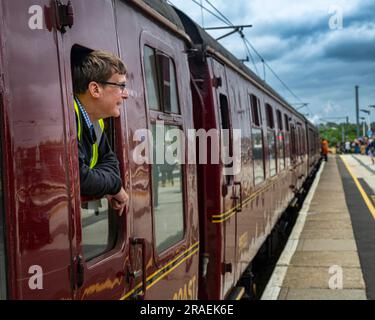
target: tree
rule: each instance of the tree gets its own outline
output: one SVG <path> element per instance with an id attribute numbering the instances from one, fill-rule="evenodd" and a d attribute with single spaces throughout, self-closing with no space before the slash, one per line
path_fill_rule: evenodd
<path id="1" fill-rule="evenodd" d="M 342 133 L 344 129 L 345 136 L 344 140 L 347 141 L 353 141 L 357 138 L 356 133 L 356 124 L 339 123 L 339 124 L 332 122 L 328 122 L 326 123 L 322 123 L 318 125 L 319 130 L 321 138 L 327 139 L 329 142 L 329 146 L 331 147 L 336 146 L 337 142 L 342 142 Z"/>

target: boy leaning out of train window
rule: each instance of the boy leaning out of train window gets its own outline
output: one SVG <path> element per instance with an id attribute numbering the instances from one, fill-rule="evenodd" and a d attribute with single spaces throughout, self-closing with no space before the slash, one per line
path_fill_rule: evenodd
<path id="1" fill-rule="evenodd" d="M 77 122 L 78 151 L 80 178 L 80 188 L 81 196 L 100 197 L 106 196 L 114 209 L 121 215 L 128 202 L 128 196 L 123 187 L 120 172 L 118 160 L 111 148 L 104 131 L 103 119 L 110 117 L 119 117 L 123 100 L 127 99 L 129 95 L 126 89 L 126 66 L 119 58 L 111 53 L 102 51 L 92 51 L 77 63 L 73 67 L 74 104 Z"/>

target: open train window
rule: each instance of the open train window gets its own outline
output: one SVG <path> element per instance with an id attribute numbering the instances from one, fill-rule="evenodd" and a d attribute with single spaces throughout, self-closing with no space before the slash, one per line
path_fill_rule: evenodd
<path id="1" fill-rule="evenodd" d="M 277 110 L 277 118 L 278 128 L 279 130 L 283 130 L 283 126 L 282 119 L 281 111 L 279 110 Z"/>
<path id="2" fill-rule="evenodd" d="M 6 292 L 7 288 L 6 285 L 7 281 L 6 276 L 6 266 L 5 243 L 5 214 L 3 196 L 4 198 L 3 185 L 3 142 L 3 138 L 1 133 L 0 138 L 0 300 L 6 300 Z M 2 115 L 4 114 L 3 110 L 2 99 L 2 95 L 0 92 L 0 113 L 1 111 L 0 120 L 0 128 L 3 128 L 3 122 Z"/>
<path id="3" fill-rule="evenodd" d="M 99 256 L 113 249 L 117 243 L 119 227 L 119 219 L 117 214 L 111 207 L 106 197 L 101 198 L 85 197 L 81 197 L 80 205 L 81 204 L 80 220 L 82 229 L 82 249 L 85 261 L 87 261 Z M 82 59 L 93 50 L 76 45 L 73 45 L 71 52 L 71 61 L 72 73 L 79 64 Z M 104 131 L 108 139 L 108 141 L 113 151 L 115 151 L 114 137 L 115 137 L 113 118 L 104 119 Z"/>
<path id="4" fill-rule="evenodd" d="M 290 131 L 289 124 L 289 119 L 287 114 L 284 114 L 285 124 L 285 130 L 289 132 Z"/>
<path id="5" fill-rule="evenodd" d="M 233 159 L 233 148 L 232 135 L 230 118 L 230 114 L 227 96 L 223 94 L 219 94 L 220 122 L 220 126 L 223 131 L 221 137 L 222 137 L 221 144 L 222 159 Z M 227 185 L 231 185 L 234 179 L 234 175 L 225 175 Z M 227 168 L 232 168 L 233 164 L 232 160 L 230 163 L 226 163 L 223 165 Z"/>
<path id="6" fill-rule="evenodd" d="M 273 110 L 271 106 L 272 105 L 266 104 L 266 112 L 267 124 L 268 128 L 273 129 L 274 129 L 274 123 Z"/>
<path id="7" fill-rule="evenodd" d="M 259 126 L 261 125 L 261 119 L 260 106 L 259 99 L 253 94 L 251 94 L 250 97 L 251 110 L 252 122 L 254 125 Z"/>
<path id="8" fill-rule="evenodd" d="M 180 110 L 177 91 L 176 70 L 173 59 L 156 49 L 152 48 L 149 46 L 144 46 L 144 63 L 146 86 L 148 105 L 150 109 L 156 110 L 168 113 L 180 114 Z"/>
<path id="9" fill-rule="evenodd" d="M 229 109 L 228 105 L 228 101 L 226 96 L 222 94 L 220 94 L 220 113 L 221 119 L 220 117 L 221 125 L 221 129 L 230 129 Z"/>

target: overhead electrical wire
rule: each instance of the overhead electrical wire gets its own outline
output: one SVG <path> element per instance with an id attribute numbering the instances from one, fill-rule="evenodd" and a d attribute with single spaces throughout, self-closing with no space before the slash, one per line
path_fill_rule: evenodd
<path id="1" fill-rule="evenodd" d="M 190 0 L 194 3 L 205 10 L 212 15 L 222 22 L 226 24 L 227 24 L 227 22 L 210 10 L 204 6 L 200 4 L 197 0 Z M 167 1 L 173 5 L 174 4 L 170 2 L 172 1 Z"/>
<path id="2" fill-rule="evenodd" d="M 251 48 L 256 54 L 260 59 L 261 61 L 271 72 L 280 82 L 283 86 L 290 94 L 301 102 L 303 101 L 286 85 L 286 84 L 277 74 L 272 68 L 265 60 L 262 56 L 254 47 L 242 32 L 240 32 L 241 37 L 246 45 L 247 51 L 248 51 L 257 74 L 259 77 L 259 73 L 256 66 L 249 49 L 248 46 L 252 47 Z M 233 26 L 233 23 L 226 17 L 213 5 L 211 3 L 209 0 L 205 0 L 221 17 L 227 21 L 227 23 Z M 265 74 L 264 77 L 265 79 Z"/>
<path id="3" fill-rule="evenodd" d="M 244 36 L 241 31 L 241 37 L 243 41 L 245 48 L 254 66 L 254 68 L 258 77 L 260 77 L 259 72 L 255 63 L 255 61 L 251 53 L 250 49 L 247 44 L 244 38 Z"/>
<path id="4" fill-rule="evenodd" d="M 226 21 L 227 21 L 227 24 L 233 26 L 233 23 L 225 16 L 213 5 L 211 3 L 209 0 L 205 0 L 222 18 Z"/>
<path id="5" fill-rule="evenodd" d="M 251 59 L 251 61 L 254 66 L 256 74 L 259 76 L 259 72 L 257 68 L 250 49 L 251 48 L 259 58 L 263 64 L 264 74 L 263 80 L 265 81 L 265 67 L 267 67 L 275 77 L 290 94 L 295 98 L 302 103 L 302 101 L 287 85 L 277 74 L 261 55 L 254 47 L 242 32 L 240 30 L 240 35 L 243 40 L 246 49 Z M 197 5 L 203 10 L 205 10 L 213 16 L 225 24 L 229 26 L 233 26 L 233 23 L 212 4 L 209 0 L 205 0 L 206 2 L 216 13 L 206 7 L 201 3 L 196 0 L 190 0 Z M 174 5 L 171 0 L 167 0 L 170 4 Z M 312 113 L 310 108 L 307 106 L 308 110 Z"/>

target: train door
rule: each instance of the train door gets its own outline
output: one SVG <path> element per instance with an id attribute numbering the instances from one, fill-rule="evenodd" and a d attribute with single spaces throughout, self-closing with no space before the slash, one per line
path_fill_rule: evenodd
<path id="1" fill-rule="evenodd" d="M 220 138 L 220 150 L 222 173 L 222 204 L 221 211 L 223 227 L 223 255 L 222 272 L 223 276 L 222 293 L 222 298 L 232 288 L 235 278 L 236 233 L 236 213 L 239 196 L 239 188 L 235 183 L 234 176 L 231 172 L 234 163 L 228 161 L 233 155 L 233 138 L 231 113 L 232 111 L 229 100 L 229 93 L 227 83 L 226 71 L 224 66 L 214 59 L 212 67 L 214 77 L 214 85 L 216 88 L 216 94 L 217 116 L 219 123 L 218 127 L 221 131 Z"/>
<path id="2" fill-rule="evenodd" d="M 150 129 L 152 140 L 153 162 L 144 169 L 149 173 L 148 179 L 152 182 L 147 190 L 151 197 L 150 211 L 153 223 L 146 230 L 145 226 L 150 220 L 150 215 L 145 214 L 139 215 L 137 221 L 134 221 L 134 234 L 146 240 L 148 245 L 147 257 L 152 256 L 153 262 L 145 272 L 149 273 L 147 287 L 147 299 L 195 299 L 197 295 L 197 261 L 193 255 L 198 251 L 198 242 L 194 242 L 194 223 L 187 213 L 191 206 L 190 199 L 195 196 L 195 189 L 189 180 L 189 171 L 182 151 L 186 148 L 186 137 L 187 127 L 192 125 L 189 118 L 184 99 L 189 78 L 180 55 L 181 49 L 181 43 L 172 38 L 160 35 L 165 31 L 154 32 L 144 31 L 141 36 L 140 50 L 142 58 L 144 85 L 139 85 L 139 89 L 145 87 L 145 102 L 147 123 L 142 124 Z M 173 271 L 173 283 L 164 275 Z M 179 264 L 184 267 L 177 268 Z"/>
<path id="3" fill-rule="evenodd" d="M 72 213 L 71 244 L 73 267 L 72 278 L 74 299 L 120 299 L 130 285 L 128 275 L 128 260 L 126 228 L 127 212 L 120 215 L 111 208 L 106 198 L 96 199 L 84 199 L 80 197 L 79 182 L 79 170 L 76 143 L 71 143 L 70 152 L 72 165 L 70 169 L 70 176 L 76 178 L 72 180 Z M 74 24 L 72 29 L 66 29 L 64 35 L 58 38 L 62 56 L 60 60 L 64 64 L 67 92 L 66 100 L 67 112 L 69 120 L 69 134 L 73 142 L 77 142 L 77 136 L 75 114 L 73 103 L 71 68 L 91 50 L 104 50 L 118 54 L 118 47 L 113 4 L 113 1 L 89 0 L 72 1 L 71 9 L 74 16 Z M 105 125 L 105 131 L 120 163 L 121 176 L 126 190 L 126 172 L 123 148 L 124 143 L 123 130 L 123 111 L 119 118 L 106 120 Z"/>

